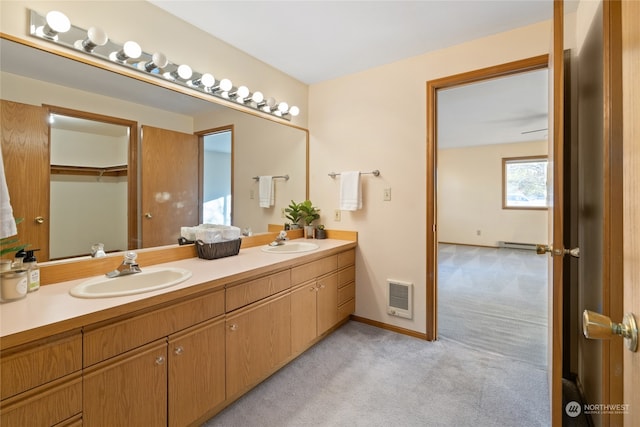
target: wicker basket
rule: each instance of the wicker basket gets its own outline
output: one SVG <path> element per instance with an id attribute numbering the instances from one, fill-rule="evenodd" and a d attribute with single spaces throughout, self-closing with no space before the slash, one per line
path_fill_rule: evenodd
<path id="1" fill-rule="evenodd" d="M 238 255 L 241 244 L 241 239 L 236 239 L 234 240 L 226 241 L 209 244 L 204 243 L 200 240 L 196 240 L 195 244 L 199 258 L 210 260 L 226 257 Z"/>

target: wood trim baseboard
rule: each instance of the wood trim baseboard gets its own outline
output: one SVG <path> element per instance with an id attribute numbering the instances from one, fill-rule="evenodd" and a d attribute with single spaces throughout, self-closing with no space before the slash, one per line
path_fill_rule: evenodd
<path id="1" fill-rule="evenodd" d="M 424 340 L 427 340 L 427 334 L 423 333 L 396 326 L 373 320 L 351 314 L 350 318 L 351 320 L 366 324 L 387 330 L 405 335 Z"/>

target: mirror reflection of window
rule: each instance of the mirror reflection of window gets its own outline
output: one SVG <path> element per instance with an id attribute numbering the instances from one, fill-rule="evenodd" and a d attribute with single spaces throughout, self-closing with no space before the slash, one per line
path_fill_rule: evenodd
<path id="1" fill-rule="evenodd" d="M 230 130 L 212 133 L 204 136 L 203 189 L 203 223 L 216 224 L 231 225 L 231 157 L 232 135 Z"/>

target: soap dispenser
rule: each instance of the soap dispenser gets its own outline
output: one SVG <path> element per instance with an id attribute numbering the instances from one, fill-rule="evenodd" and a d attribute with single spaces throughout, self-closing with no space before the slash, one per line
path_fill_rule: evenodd
<path id="1" fill-rule="evenodd" d="M 38 290 L 40 286 L 40 273 L 34 253 L 36 251 L 40 249 L 36 249 L 34 250 L 27 250 L 26 255 L 23 261 L 23 268 L 27 269 L 28 287 L 28 292 L 33 292 Z"/>

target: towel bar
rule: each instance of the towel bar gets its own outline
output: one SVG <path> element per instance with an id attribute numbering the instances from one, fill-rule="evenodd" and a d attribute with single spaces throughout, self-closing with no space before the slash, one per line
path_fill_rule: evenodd
<path id="1" fill-rule="evenodd" d="M 290 178 L 288 174 L 287 175 L 273 176 L 272 177 L 273 179 L 277 179 L 279 178 L 287 180 Z M 259 176 L 255 176 L 251 178 L 257 181 L 261 178 Z"/>
<path id="2" fill-rule="evenodd" d="M 362 172 L 359 174 L 371 174 L 377 177 L 380 176 L 380 171 L 378 170 L 374 170 L 370 172 Z M 331 178 L 335 178 L 337 176 L 342 175 L 339 173 L 332 172 L 327 175 L 331 177 Z"/>

